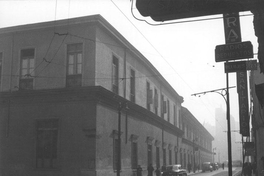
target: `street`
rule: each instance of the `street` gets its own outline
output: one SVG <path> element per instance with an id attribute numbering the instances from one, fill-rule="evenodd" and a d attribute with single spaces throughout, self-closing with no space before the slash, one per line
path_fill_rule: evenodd
<path id="1" fill-rule="evenodd" d="M 210 171 L 204 172 L 188 173 L 188 176 L 228 176 L 228 168 L 225 168 L 224 170 L 220 168 L 221 169 L 215 170 L 217 171 L 209 172 Z M 234 167 L 232 170 L 233 176 L 239 176 L 237 175 L 241 172 L 242 168 L 240 167 Z"/>

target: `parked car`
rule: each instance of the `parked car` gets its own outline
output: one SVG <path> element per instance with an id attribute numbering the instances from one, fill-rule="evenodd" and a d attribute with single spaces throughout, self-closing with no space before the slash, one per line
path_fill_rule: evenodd
<path id="1" fill-rule="evenodd" d="M 211 162 L 204 162 L 202 165 L 202 172 L 211 171 L 212 172 L 213 171 L 213 167 Z"/>
<path id="2" fill-rule="evenodd" d="M 162 172 L 162 176 L 187 176 L 187 172 L 186 170 L 182 168 L 180 164 L 175 164 L 177 165 L 170 165 L 166 166 L 166 167 L 165 171 Z"/>
<path id="3" fill-rule="evenodd" d="M 218 170 L 219 168 L 219 167 L 218 163 L 215 163 L 215 170 Z"/>

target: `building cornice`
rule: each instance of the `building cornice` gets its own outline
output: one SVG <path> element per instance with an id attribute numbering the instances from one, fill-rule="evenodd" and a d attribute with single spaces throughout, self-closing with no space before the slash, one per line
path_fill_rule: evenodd
<path id="1" fill-rule="evenodd" d="M 17 91 L 11 92 L 0 92 L 0 106 L 7 106 L 11 104 L 13 106 L 24 106 L 30 104 L 35 105 L 48 103 L 65 102 L 76 102 L 85 101 L 110 107 L 112 109 L 118 110 L 120 103 L 126 107 L 121 109 L 122 113 L 126 112 L 134 117 L 153 125 L 158 127 L 169 133 L 173 134 L 179 137 L 183 136 L 183 131 L 166 121 L 152 112 L 138 105 L 127 100 L 100 86 L 88 86 L 90 87 L 70 88 L 53 89 L 41 90 Z"/>
<path id="2" fill-rule="evenodd" d="M 90 15 L 92 16 L 88 16 L 66 19 L 53 21 L 37 23 L 17 26 L 4 28 L 0 29 L 0 35 L 6 35 L 14 33 L 17 33 L 25 31 L 38 30 L 42 29 L 53 28 L 65 26 L 83 24 L 88 23 L 86 24 L 95 25 L 99 27 L 100 27 L 120 43 L 120 46 L 124 48 L 127 52 L 129 52 L 138 59 L 138 61 L 145 65 L 148 69 L 152 72 L 151 75 L 160 75 L 156 77 L 155 78 L 159 80 L 160 84 L 165 87 L 168 91 L 172 93 L 173 96 L 177 99 L 179 103 L 183 103 L 183 97 L 178 94 L 175 90 L 166 80 L 153 65 L 149 62 L 147 58 L 143 55 L 128 41 L 106 20 L 100 15 Z"/>

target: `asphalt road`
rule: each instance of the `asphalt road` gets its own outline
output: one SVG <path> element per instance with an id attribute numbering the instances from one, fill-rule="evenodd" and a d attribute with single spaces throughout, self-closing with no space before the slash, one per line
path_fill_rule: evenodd
<path id="1" fill-rule="evenodd" d="M 219 169 L 215 171 L 210 172 L 210 171 L 205 172 L 201 172 L 200 170 L 200 172 L 192 173 L 188 173 L 188 176 L 228 176 L 228 168 L 223 169 L 225 170 L 221 169 Z M 232 170 L 232 174 L 233 176 L 237 176 L 240 175 L 242 168 L 240 167 L 236 167 L 238 168 L 233 168 Z"/>

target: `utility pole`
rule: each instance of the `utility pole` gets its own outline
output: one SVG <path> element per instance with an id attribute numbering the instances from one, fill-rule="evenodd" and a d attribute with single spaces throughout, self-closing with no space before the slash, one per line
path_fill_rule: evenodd
<path id="1" fill-rule="evenodd" d="M 228 81 L 229 83 L 228 76 L 228 72 L 226 75 L 227 80 L 226 78 L 227 85 L 226 88 L 211 90 L 212 91 L 207 91 L 199 93 L 192 94 L 192 96 L 200 95 L 203 94 L 203 95 L 207 93 L 217 93 L 221 95 L 224 99 L 226 103 L 227 113 L 226 111 L 227 125 L 228 130 L 227 128 L 228 148 L 228 176 L 232 176 L 232 157 L 231 138 L 230 121 L 230 111 L 229 94 L 229 90 L 230 88 L 234 88 L 236 86 L 229 87 Z M 225 96 L 226 94 L 226 98 Z M 219 92 L 220 91 L 222 92 Z"/>
<path id="2" fill-rule="evenodd" d="M 232 176 L 232 154 L 231 137 L 231 133 L 230 116 L 230 109 L 229 92 L 229 82 L 228 73 L 226 73 L 226 87 L 227 85 L 226 92 L 226 96 L 227 112 L 227 129 L 228 127 L 227 131 L 228 147 L 228 170 L 229 176 Z"/>

